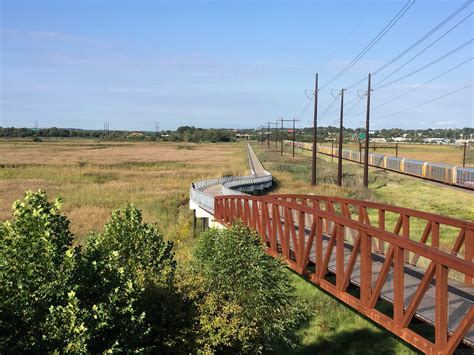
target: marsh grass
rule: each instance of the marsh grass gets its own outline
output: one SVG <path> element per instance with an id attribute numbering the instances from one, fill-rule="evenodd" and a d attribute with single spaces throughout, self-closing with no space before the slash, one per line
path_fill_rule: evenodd
<path id="1" fill-rule="evenodd" d="M 178 254 L 176 258 L 184 260 L 189 259 L 193 243 L 192 220 L 188 205 L 189 189 L 192 181 L 207 178 L 213 178 L 229 174 L 245 174 L 247 170 L 246 146 L 242 144 L 185 144 L 186 148 L 178 148 L 179 144 L 138 142 L 134 143 L 100 143 L 90 140 L 49 140 L 39 143 L 16 141 L 0 141 L 0 170 L 0 220 L 10 219 L 10 208 L 13 201 L 22 198 L 24 191 L 42 189 L 47 191 L 50 197 L 61 196 L 64 202 L 63 209 L 71 219 L 71 227 L 76 236 L 76 243 L 81 244 L 88 232 L 101 230 L 113 210 L 123 207 L 128 203 L 132 203 L 143 210 L 144 219 L 148 222 L 156 223 L 165 236 L 174 240 Z"/>

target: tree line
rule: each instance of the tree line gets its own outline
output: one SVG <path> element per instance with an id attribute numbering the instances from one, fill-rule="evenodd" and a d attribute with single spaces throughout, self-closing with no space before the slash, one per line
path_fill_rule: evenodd
<path id="1" fill-rule="evenodd" d="M 89 138 L 107 140 L 131 140 L 154 141 L 191 142 L 197 143 L 200 142 L 229 142 L 237 140 L 236 139 L 234 130 L 224 129 L 208 129 L 198 128 L 191 126 L 181 126 L 176 131 L 166 130 L 159 132 L 135 131 L 129 131 L 109 130 L 111 131 L 59 128 L 55 127 L 34 129 L 28 128 L 0 127 L 0 137 L 17 138 L 31 138 L 39 141 L 43 138 Z"/>

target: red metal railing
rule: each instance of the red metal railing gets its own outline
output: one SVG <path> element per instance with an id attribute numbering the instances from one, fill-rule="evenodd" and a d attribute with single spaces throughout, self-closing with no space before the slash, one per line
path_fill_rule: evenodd
<path id="1" fill-rule="evenodd" d="M 296 194 L 284 194 L 282 195 L 271 195 L 267 197 L 294 203 L 298 203 L 315 208 L 325 210 L 370 225 L 374 225 L 383 230 L 388 230 L 386 218 L 387 213 L 391 213 L 391 219 L 395 221 L 390 232 L 425 244 L 430 241 L 431 246 L 458 256 L 471 263 L 474 259 L 474 224 L 471 222 L 421 211 L 374 202 L 329 196 L 306 195 Z M 410 264 L 420 266 L 420 256 L 415 254 L 410 257 L 409 253 L 405 253 L 405 261 Z M 388 250 L 382 239 L 377 245 L 374 241 L 373 251 L 382 254 L 386 254 Z M 473 279 L 468 275 L 464 275 L 464 281 L 466 285 L 473 286 Z M 419 233 L 415 233 L 412 227 L 413 223 L 418 225 Z"/>
<path id="2" fill-rule="evenodd" d="M 306 276 L 314 283 L 421 350 L 428 353 L 452 353 L 461 341 L 473 346 L 474 340 L 467 336 L 472 326 L 474 318 L 474 308 L 472 304 L 472 290 L 447 278 L 450 270 L 470 281 L 474 275 L 474 265 L 468 244 L 473 235 L 474 224 L 431 214 L 391 206 L 356 200 L 299 195 L 273 195 L 264 197 L 244 196 L 219 196 L 215 198 L 215 220 L 227 225 L 238 219 L 258 232 L 267 246 L 268 253 L 274 256 L 282 255 L 290 267 L 297 272 Z M 446 252 L 439 249 L 439 224 L 461 229 L 452 248 L 455 253 Z M 410 324 L 415 316 L 434 326 L 435 333 L 434 341 L 410 329 Z M 410 218 L 422 218 L 427 223 L 420 242 L 409 239 Z M 387 231 L 384 225 L 384 213 L 399 213 L 394 232 Z M 391 312 L 383 312 L 375 308 L 381 299 L 388 301 L 393 305 Z M 373 226 L 369 216 L 370 209 L 377 210 L 378 226 Z M 427 262 L 426 269 L 414 266 L 421 258 Z M 359 296 L 347 292 L 350 285 L 359 289 Z M 458 303 L 463 310 L 461 315 L 458 307 L 453 313 L 452 300 Z M 465 246 L 463 255 L 459 254 L 461 244 Z M 431 235 L 431 245 L 425 245 L 429 235 Z M 413 256 L 410 260 L 405 259 L 407 254 Z M 352 216 L 357 211 L 357 219 Z"/>

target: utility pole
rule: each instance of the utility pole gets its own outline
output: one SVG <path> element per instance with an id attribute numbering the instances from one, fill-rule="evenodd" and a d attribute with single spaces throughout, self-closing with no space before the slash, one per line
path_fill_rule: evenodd
<path id="1" fill-rule="evenodd" d="M 294 120 L 295 119 L 291 120 L 286 120 L 282 118 L 280 118 L 279 121 L 281 121 L 281 143 L 280 141 L 281 147 L 281 155 L 283 155 L 283 128 L 284 130 L 283 123 L 286 122 L 290 122 Z"/>
<path id="2" fill-rule="evenodd" d="M 270 125 L 275 125 L 275 144 L 276 146 L 277 138 L 277 130 L 278 122 L 267 122 L 268 126 L 268 143 L 267 147 L 270 148 L 270 142 L 271 132 Z"/>
<path id="3" fill-rule="evenodd" d="M 342 186 L 342 154 L 343 132 L 343 113 L 344 97 L 344 93 L 345 89 L 341 89 L 340 94 L 341 98 L 340 113 L 340 129 L 339 134 L 338 159 L 338 167 L 337 182 L 338 186 Z"/>
<path id="4" fill-rule="evenodd" d="M 333 163 L 334 153 L 334 137 L 331 137 L 331 160 Z"/>
<path id="5" fill-rule="evenodd" d="M 270 124 L 272 123 L 268 122 L 266 123 L 267 125 L 267 134 L 266 132 L 267 140 L 267 147 L 269 150 L 270 146 Z"/>
<path id="6" fill-rule="evenodd" d="M 314 186 L 316 185 L 316 175 L 317 161 L 316 157 L 317 151 L 317 119 L 318 97 L 318 73 L 316 73 L 315 81 L 314 104 L 313 128 L 312 157 L 312 168 L 311 185 Z"/>
<path id="7" fill-rule="evenodd" d="M 281 155 L 283 155 L 283 124 L 284 120 L 283 118 L 279 119 L 281 120 L 281 144 L 280 142 L 281 146 Z"/>
<path id="8" fill-rule="evenodd" d="M 364 162 L 364 163 L 363 186 L 367 188 L 368 186 L 368 169 L 369 147 L 369 131 L 370 109 L 371 87 L 371 75 L 369 72 L 368 76 L 368 80 L 367 101 L 366 116 L 365 139 Z"/>
<path id="9" fill-rule="evenodd" d="M 278 148 L 278 123 L 279 119 L 277 119 L 275 123 L 275 147 Z"/>
<path id="10" fill-rule="evenodd" d="M 466 155 L 467 146 L 467 142 L 464 142 L 463 155 L 463 162 L 462 166 L 465 167 Z"/>
<path id="11" fill-rule="evenodd" d="M 293 144 L 292 155 L 294 159 L 295 153 L 295 137 L 296 139 L 295 122 L 298 121 L 299 121 L 299 119 L 293 118 Z"/>

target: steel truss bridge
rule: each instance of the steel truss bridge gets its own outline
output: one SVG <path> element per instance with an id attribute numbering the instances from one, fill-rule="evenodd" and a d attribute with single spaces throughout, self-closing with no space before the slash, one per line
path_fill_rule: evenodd
<path id="1" fill-rule="evenodd" d="M 254 179 L 258 189 L 267 187 L 271 174 L 264 169 L 250 146 L 248 146 L 249 158 L 252 175 L 245 177 L 237 177 L 230 183 L 234 189 L 232 194 L 222 194 L 229 180 L 204 187 L 191 187 L 190 207 L 210 221 L 209 225 L 224 228 L 238 219 L 259 234 L 269 254 L 283 259 L 291 269 L 365 316 L 425 353 L 434 354 L 449 354 L 460 348 L 467 348 L 470 353 L 474 346 L 474 289 L 473 285 L 474 269 L 474 223 L 430 213 L 373 202 L 335 197 L 291 194 L 285 195 L 251 196 L 241 192 L 252 190 L 250 179 Z M 213 208 L 202 202 L 202 193 L 213 199 Z M 267 180 L 262 186 L 262 176 Z"/>

